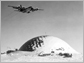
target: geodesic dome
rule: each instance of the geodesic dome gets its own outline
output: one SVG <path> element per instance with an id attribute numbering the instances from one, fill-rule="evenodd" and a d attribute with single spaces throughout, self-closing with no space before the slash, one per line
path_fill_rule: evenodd
<path id="1" fill-rule="evenodd" d="M 51 53 L 53 51 L 55 53 L 73 53 L 71 54 L 75 53 L 78 54 L 78 52 L 76 51 L 69 45 L 64 41 L 56 37 L 47 35 L 42 35 L 44 36 L 38 36 L 33 38 L 29 40 L 21 46 L 19 50 L 22 51 L 32 51 L 30 52 L 36 51 L 40 53 L 40 52 L 45 53 Z"/>

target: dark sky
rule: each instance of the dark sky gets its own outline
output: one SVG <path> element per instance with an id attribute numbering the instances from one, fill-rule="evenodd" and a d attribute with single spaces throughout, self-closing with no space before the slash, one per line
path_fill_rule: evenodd
<path id="1" fill-rule="evenodd" d="M 2 1 L 1 4 L 1 51 L 5 51 L 9 49 L 11 49 L 18 48 L 28 40 L 34 37 L 47 34 L 48 35 L 52 35 L 57 37 L 60 38 L 65 41 L 76 50 L 79 52 L 83 52 L 83 2 L 81 1 Z M 30 13 L 30 14 L 13 11 L 15 10 L 13 8 L 9 8 L 8 5 L 19 6 L 17 5 L 21 4 L 26 7 L 30 6 L 31 5 L 35 8 L 40 8 L 45 10 L 43 11 L 38 11 Z"/>

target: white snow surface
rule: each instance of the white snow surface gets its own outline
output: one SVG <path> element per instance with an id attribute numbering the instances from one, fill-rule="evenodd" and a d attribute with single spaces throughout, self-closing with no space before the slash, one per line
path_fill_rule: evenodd
<path id="1" fill-rule="evenodd" d="M 45 57 L 36 56 L 38 55 L 33 52 L 29 52 L 19 51 L 8 55 L 4 54 L 1 55 L 1 62 L 83 62 L 83 55 L 81 54 L 74 54 L 73 57 L 69 58 L 64 58 L 60 56 L 55 55 L 51 56 L 43 56 Z"/>

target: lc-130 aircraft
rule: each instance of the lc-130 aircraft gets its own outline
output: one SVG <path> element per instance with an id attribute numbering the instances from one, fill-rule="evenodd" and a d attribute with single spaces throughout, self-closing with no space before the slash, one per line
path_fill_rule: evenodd
<path id="1" fill-rule="evenodd" d="M 8 5 L 8 7 L 11 7 L 18 10 L 14 10 L 17 11 L 24 13 L 28 13 L 40 10 L 42 10 L 44 9 L 34 8 L 32 6 L 26 7 L 28 8 L 21 6 L 23 5 L 16 6 L 12 6 Z"/>

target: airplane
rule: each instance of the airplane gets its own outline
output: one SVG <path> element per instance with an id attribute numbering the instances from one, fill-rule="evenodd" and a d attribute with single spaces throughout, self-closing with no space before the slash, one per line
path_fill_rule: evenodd
<path id="1" fill-rule="evenodd" d="M 17 11 L 24 13 L 28 13 L 40 10 L 44 10 L 42 9 L 34 8 L 31 6 L 30 6 L 26 8 L 21 5 L 17 6 L 12 6 L 8 5 L 8 7 L 11 7 L 18 10 L 14 10 Z"/>

